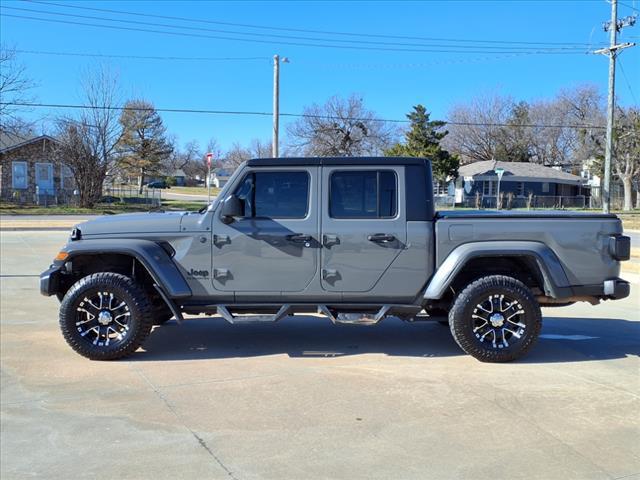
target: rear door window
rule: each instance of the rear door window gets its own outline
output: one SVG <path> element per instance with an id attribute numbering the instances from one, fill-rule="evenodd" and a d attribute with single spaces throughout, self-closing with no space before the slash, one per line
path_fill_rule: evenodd
<path id="1" fill-rule="evenodd" d="M 355 171 L 351 170 L 332 172 L 330 179 L 330 218 L 360 219 L 383 218 L 392 218 L 396 216 L 397 210 L 397 180 L 394 171 Z"/>

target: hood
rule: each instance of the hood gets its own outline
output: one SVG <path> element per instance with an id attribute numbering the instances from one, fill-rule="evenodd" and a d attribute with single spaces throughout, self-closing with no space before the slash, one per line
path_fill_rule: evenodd
<path id="1" fill-rule="evenodd" d="M 80 230 L 83 237 L 87 235 L 103 235 L 129 233 L 171 233 L 180 231 L 180 225 L 182 217 L 187 212 L 165 212 L 155 213 L 141 213 L 110 215 L 104 216 L 82 223 L 77 226 Z"/>

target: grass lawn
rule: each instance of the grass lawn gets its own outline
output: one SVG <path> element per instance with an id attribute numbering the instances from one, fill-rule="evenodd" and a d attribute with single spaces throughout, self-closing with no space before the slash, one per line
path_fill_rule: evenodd
<path id="1" fill-rule="evenodd" d="M 161 210 L 174 211 L 183 211 L 187 210 L 196 211 L 206 205 L 201 202 L 194 202 L 178 200 L 170 200 L 166 199 L 162 201 L 162 208 L 151 208 L 147 205 L 141 204 L 115 203 L 111 204 L 98 204 L 92 209 L 67 206 L 55 206 L 45 207 L 34 205 L 18 205 L 8 202 L 0 201 L 0 214 L 7 215 L 89 215 L 112 214 L 155 211 Z"/>
<path id="2" fill-rule="evenodd" d="M 174 186 L 167 192 L 172 193 L 188 195 L 207 195 L 207 187 L 188 187 Z M 217 196 L 221 189 L 219 188 L 211 187 L 211 196 Z"/>

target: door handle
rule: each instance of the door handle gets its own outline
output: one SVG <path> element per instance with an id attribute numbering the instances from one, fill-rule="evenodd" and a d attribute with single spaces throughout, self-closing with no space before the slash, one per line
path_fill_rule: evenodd
<path id="1" fill-rule="evenodd" d="M 396 239 L 394 235 L 382 233 L 378 233 L 374 234 L 368 235 L 367 239 L 370 241 L 378 243 L 389 243 L 395 241 Z"/>
<path id="2" fill-rule="evenodd" d="M 311 235 L 299 234 L 291 234 L 286 236 L 286 239 L 291 242 L 300 243 L 310 242 L 312 239 Z"/>

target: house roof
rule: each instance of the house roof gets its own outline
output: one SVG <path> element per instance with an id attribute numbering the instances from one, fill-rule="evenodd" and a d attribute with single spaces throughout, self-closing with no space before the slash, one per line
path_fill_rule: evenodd
<path id="1" fill-rule="evenodd" d="M 582 177 L 567 173 L 557 169 L 537 164 L 526 162 L 504 162 L 492 160 L 490 161 L 481 161 L 459 167 L 459 176 L 464 177 L 495 176 L 495 168 L 504 168 L 503 180 L 508 176 L 519 177 L 525 177 L 530 179 L 553 180 L 564 182 L 583 182 Z"/>
<path id="2" fill-rule="evenodd" d="M 37 136 L 31 135 L 26 136 L 22 135 L 3 131 L 4 132 L 0 132 L 0 153 L 5 153 L 18 148 L 44 140 L 48 140 L 52 142 L 57 143 L 56 139 L 48 135 L 41 135 Z"/>

